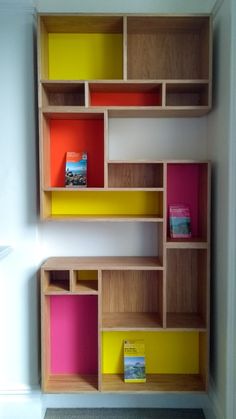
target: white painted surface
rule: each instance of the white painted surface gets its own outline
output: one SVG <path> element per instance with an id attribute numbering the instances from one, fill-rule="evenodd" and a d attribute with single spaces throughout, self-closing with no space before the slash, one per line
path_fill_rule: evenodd
<path id="1" fill-rule="evenodd" d="M 106 395 L 84 395 L 60 397 L 50 395 L 41 397 L 41 393 L 30 390 L 39 383 L 39 346 L 37 270 L 43 258 L 54 255 L 136 255 L 155 254 L 157 245 L 156 229 L 146 223 L 80 223 L 38 223 L 37 212 L 37 159 L 34 68 L 33 28 L 32 1 L 0 0 L 0 38 L 1 60 L 0 72 L 2 105 L 0 116 L 1 131 L 0 152 L 1 159 L 0 172 L 1 181 L 0 200 L 0 220 L 1 242 L 12 244 L 13 250 L 0 264 L 1 291 L 0 298 L 1 337 L 0 354 L 0 407 L 0 419 L 30 418 L 41 419 L 45 407 L 110 406 L 131 406 L 135 405 L 167 407 L 204 407 L 208 418 L 213 416 L 206 396 L 178 395 L 163 395 L 142 397 Z M 227 187 L 230 137 L 228 127 L 230 81 L 227 64 L 230 56 L 229 43 L 229 0 L 225 0 L 217 18 L 218 32 L 216 39 L 219 49 L 217 63 L 216 86 L 214 112 L 210 115 L 208 127 L 206 117 L 193 119 L 123 120 L 111 119 L 109 125 L 110 144 L 108 157 L 118 159 L 141 158 L 214 158 L 213 199 L 217 206 L 214 216 L 215 234 L 214 239 L 217 244 L 214 250 L 214 273 L 217 282 L 214 290 L 213 329 L 214 338 L 212 350 L 213 356 L 212 369 L 214 392 L 220 411 L 224 415 L 227 409 L 226 393 L 227 385 L 226 353 L 227 349 L 227 295 L 228 289 L 227 230 L 228 226 L 227 215 L 229 193 Z M 128 12 L 167 13 L 209 12 L 215 1 L 157 0 L 125 2 L 88 0 L 84 2 L 80 0 L 41 0 L 38 5 L 41 12 Z M 219 419 L 233 419 L 222 415 Z"/>

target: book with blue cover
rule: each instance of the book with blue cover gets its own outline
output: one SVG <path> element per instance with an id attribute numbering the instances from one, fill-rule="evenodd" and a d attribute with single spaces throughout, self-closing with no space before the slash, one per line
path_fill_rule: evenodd
<path id="1" fill-rule="evenodd" d="M 74 188 L 87 187 L 87 153 L 85 152 L 67 152 L 66 155 L 65 181 L 65 187 Z"/>
<path id="2" fill-rule="evenodd" d="M 146 374 L 145 349 L 145 345 L 143 340 L 125 340 L 124 343 L 124 383 L 142 383 L 146 382 Z"/>

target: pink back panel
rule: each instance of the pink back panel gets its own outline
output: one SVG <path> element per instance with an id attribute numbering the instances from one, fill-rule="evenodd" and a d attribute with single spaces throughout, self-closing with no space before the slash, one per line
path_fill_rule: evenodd
<path id="1" fill-rule="evenodd" d="M 87 296 L 70 295 L 66 296 L 50 296 L 50 319 L 51 341 L 51 374 L 96 374 L 98 370 L 98 309 L 96 296 Z"/>
<path id="2" fill-rule="evenodd" d="M 199 233 L 198 229 L 199 209 L 199 204 L 198 200 L 199 194 L 199 174 L 200 168 L 199 164 L 174 164 L 168 164 L 167 185 L 168 194 L 167 197 L 167 213 L 168 215 L 169 205 L 174 204 L 185 204 L 189 206 L 190 210 L 191 221 L 192 237 L 197 237 Z M 169 234 L 169 222 L 168 224 L 168 236 Z"/>

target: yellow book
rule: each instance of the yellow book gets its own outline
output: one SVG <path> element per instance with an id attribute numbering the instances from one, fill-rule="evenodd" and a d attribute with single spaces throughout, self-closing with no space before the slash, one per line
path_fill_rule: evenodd
<path id="1" fill-rule="evenodd" d="M 143 340 L 125 340 L 124 343 L 124 381 L 127 383 L 142 383 L 146 382 L 145 358 L 145 345 Z"/>

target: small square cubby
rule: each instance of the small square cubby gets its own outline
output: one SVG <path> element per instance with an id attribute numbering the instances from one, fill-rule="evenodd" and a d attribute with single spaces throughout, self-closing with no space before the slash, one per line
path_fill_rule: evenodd
<path id="1" fill-rule="evenodd" d="M 69 292 L 70 290 L 70 271 L 68 270 L 47 270 L 49 271 L 44 271 L 43 280 L 43 288 L 45 293 L 60 293 Z"/>

